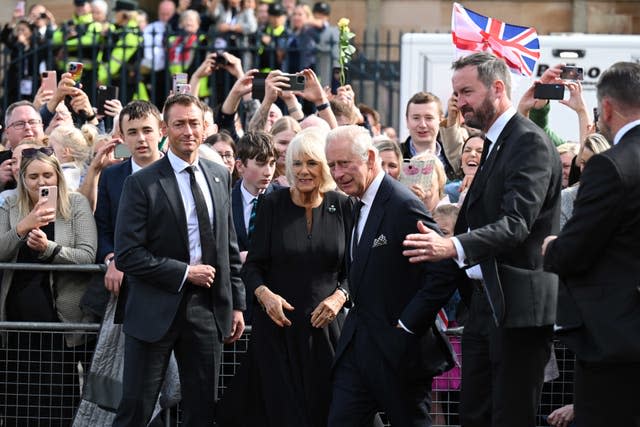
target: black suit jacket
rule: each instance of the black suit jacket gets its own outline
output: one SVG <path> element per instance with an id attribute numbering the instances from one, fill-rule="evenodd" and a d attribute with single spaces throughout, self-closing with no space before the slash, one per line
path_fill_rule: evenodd
<path id="1" fill-rule="evenodd" d="M 114 233 L 120 198 L 125 180 L 132 172 L 132 164 L 130 158 L 123 162 L 106 168 L 102 173 L 99 180 L 95 216 L 98 233 L 98 247 L 96 259 L 98 263 L 102 263 L 107 254 L 114 252 Z"/>
<path id="2" fill-rule="evenodd" d="M 461 209 L 454 232 L 463 247 L 468 265 L 480 264 L 486 286 L 499 324 L 506 327 L 529 327 L 551 325 L 555 322 L 558 283 L 556 276 L 543 271 L 541 244 L 547 235 L 556 233 L 559 227 L 561 178 L 561 163 L 556 149 L 541 129 L 519 114 L 515 114 L 505 126 L 483 166 L 477 173 Z"/>
<path id="3" fill-rule="evenodd" d="M 560 294 L 557 324 L 563 328 L 558 333 L 563 341 L 574 351 L 579 359 L 594 362 L 622 362 L 639 363 L 640 354 L 640 126 L 636 126 L 625 134 L 617 145 L 589 160 L 581 177 L 579 190 L 574 205 L 573 215 L 566 224 L 558 238 L 549 244 L 545 257 L 545 268 L 558 274 L 565 284 Z"/>
<path id="4" fill-rule="evenodd" d="M 406 235 L 417 232 L 417 221 L 421 220 L 432 229 L 440 231 L 422 203 L 403 185 L 385 175 L 373 202 L 355 255 L 349 269 L 349 281 L 350 293 L 354 306 L 350 311 L 345 322 L 336 352 L 337 361 L 359 328 L 366 328 L 377 346 L 371 350 L 382 353 L 395 369 L 401 372 L 410 372 L 416 377 L 421 376 L 430 377 L 449 368 L 453 358 L 448 342 L 441 334 L 435 333 L 431 323 L 421 316 L 419 304 L 412 303 L 421 288 L 430 285 L 432 281 L 451 282 L 460 270 L 449 260 L 438 263 L 411 264 L 402 254 L 402 243 Z M 404 325 L 416 334 L 412 335 L 396 327 L 400 318 Z"/>
<path id="5" fill-rule="evenodd" d="M 118 267 L 126 274 L 128 291 L 124 320 L 124 332 L 142 341 L 155 342 L 165 335 L 177 312 L 184 290 L 180 289 L 190 259 L 188 243 L 186 218 L 177 181 L 167 155 L 165 157 L 126 179 L 116 222 L 116 260 Z M 230 176 L 225 167 L 201 158 L 199 164 L 206 178 L 214 205 L 215 217 L 215 233 L 217 249 L 216 276 L 211 288 L 212 306 L 217 328 L 222 337 L 228 336 L 231 328 L 232 310 L 245 310 L 244 287 L 240 278 L 240 261 L 235 232 L 232 219 L 230 197 Z"/>

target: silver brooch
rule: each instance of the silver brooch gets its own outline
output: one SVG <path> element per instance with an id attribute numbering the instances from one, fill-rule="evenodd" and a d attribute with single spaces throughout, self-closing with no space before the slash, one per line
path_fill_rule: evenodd
<path id="1" fill-rule="evenodd" d="M 328 212 L 333 213 L 337 212 L 336 211 L 336 209 L 335 205 L 331 204 L 328 208 Z"/>

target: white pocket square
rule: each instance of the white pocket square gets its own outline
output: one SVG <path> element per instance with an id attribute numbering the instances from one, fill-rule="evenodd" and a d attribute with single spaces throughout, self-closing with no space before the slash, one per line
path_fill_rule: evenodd
<path id="1" fill-rule="evenodd" d="M 374 248 L 388 244 L 386 237 L 382 234 L 374 240 L 373 245 L 372 247 Z"/>

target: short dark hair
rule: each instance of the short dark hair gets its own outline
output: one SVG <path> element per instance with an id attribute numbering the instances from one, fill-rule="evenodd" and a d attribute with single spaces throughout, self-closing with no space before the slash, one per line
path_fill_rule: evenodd
<path id="1" fill-rule="evenodd" d="M 235 153 L 236 151 L 236 146 L 233 139 L 230 135 L 226 130 L 222 130 L 219 132 L 211 135 L 204 140 L 204 144 L 211 146 L 218 142 L 224 142 L 230 145 Z"/>
<path id="2" fill-rule="evenodd" d="M 246 166 L 248 160 L 253 159 L 260 162 L 267 162 L 271 158 L 276 159 L 278 154 L 272 141 L 272 136 L 268 133 L 261 131 L 256 131 L 254 132 L 247 132 L 238 140 L 236 158 L 242 162 Z"/>
<path id="3" fill-rule="evenodd" d="M 359 105 L 358 103 L 358 108 L 363 115 L 367 115 L 367 114 L 371 115 L 374 121 L 374 123 L 369 123 L 373 126 L 377 124 L 380 124 L 380 113 L 376 110 L 366 104 L 362 103 L 360 103 Z"/>
<path id="4" fill-rule="evenodd" d="M 163 108 L 163 118 L 166 125 L 168 125 L 169 117 L 169 113 L 172 107 L 177 104 L 188 107 L 192 105 L 196 105 L 201 111 L 203 120 L 204 122 L 204 113 L 205 109 L 203 103 L 196 97 L 192 95 L 188 94 L 178 94 L 168 97 L 166 101 Z"/>
<path id="5" fill-rule="evenodd" d="M 129 120 L 134 120 L 144 118 L 151 115 L 157 119 L 159 125 L 162 120 L 160 111 L 158 109 L 155 105 L 147 101 L 135 100 L 126 104 L 121 111 L 119 115 L 119 121 L 120 129 L 123 129 L 124 116 L 127 115 Z"/>
<path id="6" fill-rule="evenodd" d="M 5 113 L 5 121 L 4 125 L 5 129 L 10 125 L 9 121 L 11 116 L 16 108 L 24 106 L 31 107 L 40 117 L 40 113 L 33 103 L 29 101 L 25 100 L 20 100 L 22 101 L 17 101 L 9 105 Z"/>
<path id="7" fill-rule="evenodd" d="M 607 69 L 602 73 L 597 84 L 597 96 L 599 102 L 605 97 L 609 97 L 619 103 L 623 106 L 634 110 L 640 108 L 640 64 L 629 62 L 617 62 Z"/>
<path id="8" fill-rule="evenodd" d="M 468 66 L 472 66 L 476 67 L 479 79 L 486 88 L 490 88 L 494 81 L 501 80 L 504 84 L 507 98 L 511 99 L 511 77 L 510 72 L 506 64 L 503 60 L 488 52 L 477 52 L 461 58 L 453 62 L 452 67 L 453 70 L 459 70 Z"/>
<path id="9" fill-rule="evenodd" d="M 423 104 L 434 103 L 438 106 L 440 117 L 443 113 L 442 103 L 438 96 L 430 92 L 421 91 L 415 94 L 411 97 L 407 103 L 405 112 L 405 116 L 409 116 L 408 115 L 409 104 Z"/>

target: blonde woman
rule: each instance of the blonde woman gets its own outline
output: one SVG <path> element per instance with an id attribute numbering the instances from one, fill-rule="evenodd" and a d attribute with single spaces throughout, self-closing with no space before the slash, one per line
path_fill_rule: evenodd
<path id="1" fill-rule="evenodd" d="M 76 191 L 80 186 L 81 180 L 86 172 L 87 166 L 87 160 L 89 159 L 92 149 L 81 130 L 69 125 L 63 125 L 54 129 L 49 136 L 48 145 L 54 149 L 55 155 L 60 162 L 67 186 L 70 191 Z"/>

